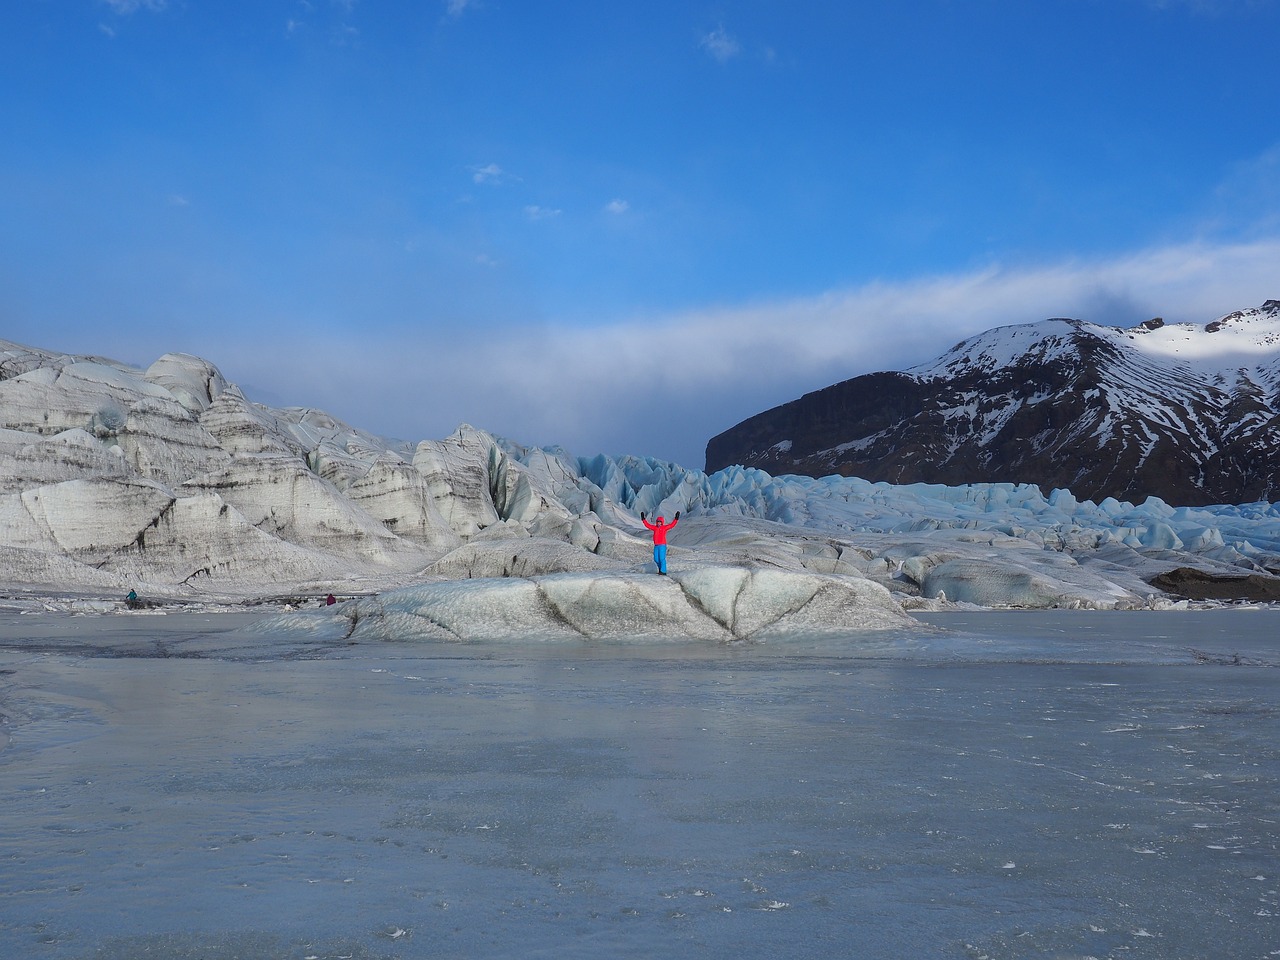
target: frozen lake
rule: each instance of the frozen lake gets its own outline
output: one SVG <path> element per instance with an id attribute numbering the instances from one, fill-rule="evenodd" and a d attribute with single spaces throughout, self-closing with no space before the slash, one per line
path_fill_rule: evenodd
<path id="1" fill-rule="evenodd" d="M 1211 612 L 929 614 L 944 630 L 767 645 L 629 644 L 356 645 L 262 632 L 255 614 L 89 615 L 0 613 L 0 957 L 36 958 L 703 958 L 1263 958 L 1280 956 L 1280 612 L 1231 609 Z"/>

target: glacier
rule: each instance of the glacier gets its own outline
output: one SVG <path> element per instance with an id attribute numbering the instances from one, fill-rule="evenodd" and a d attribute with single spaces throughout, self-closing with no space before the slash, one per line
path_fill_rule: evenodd
<path id="1" fill-rule="evenodd" d="M 642 456 L 576 456 L 562 449 L 523 445 L 465 424 L 447 438 L 410 443 L 376 436 L 315 409 L 254 404 L 208 360 L 169 353 L 144 370 L 99 357 L 75 356 L 0 341 L 0 577 L 11 593 L 120 599 L 129 589 L 158 602 L 216 602 L 338 594 L 351 600 L 325 615 L 354 638 L 432 636 L 461 640 L 509 634 L 600 639 L 627 635 L 739 640 L 830 630 L 881 629 L 900 624 L 913 612 L 960 606 L 1047 608 L 1133 609 L 1188 604 L 1150 585 L 1155 577 L 1183 567 L 1227 578 L 1280 573 L 1280 505 L 1265 502 L 1204 507 L 1088 500 L 1027 484 L 893 485 L 846 477 L 773 476 L 756 468 L 730 467 L 711 474 Z M 670 537 L 670 579 L 652 576 L 650 545 L 638 513 L 675 515 L 683 517 Z"/>

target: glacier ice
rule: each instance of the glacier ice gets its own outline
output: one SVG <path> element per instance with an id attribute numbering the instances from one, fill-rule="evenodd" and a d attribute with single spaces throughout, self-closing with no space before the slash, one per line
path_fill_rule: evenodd
<path id="1" fill-rule="evenodd" d="M 837 476 L 816 479 L 731 467 L 711 475 L 647 457 L 577 457 L 562 449 L 524 446 L 464 424 L 449 438 L 409 443 L 377 437 L 309 407 L 272 408 L 252 402 L 204 359 L 169 353 L 143 371 L 100 358 L 76 357 L 0 342 L 0 515 L 7 537 L 0 549 L 0 574 L 10 586 L 122 596 L 131 587 L 157 597 L 237 597 L 300 592 L 378 592 L 393 598 L 365 609 L 362 631 L 378 620 L 388 632 L 427 628 L 453 637 L 513 629 L 593 637 L 640 631 L 731 638 L 874 623 L 939 603 L 1024 607 L 1142 607 L 1167 601 L 1149 580 L 1179 566 L 1227 574 L 1280 572 L 1280 505 L 1265 503 L 1203 507 L 1087 500 L 1026 484 L 893 485 Z M 675 515 L 683 520 L 671 534 L 670 579 L 654 577 L 648 537 L 638 513 Z"/>
<path id="2" fill-rule="evenodd" d="M 564 573 L 532 577 L 449 580 L 393 590 L 348 604 L 339 615 L 350 619 L 353 638 L 388 640 L 428 637 L 460 641 L 504 638 L 618 640 L 645 638 L 718 640 L 762 639 L 792 634 L 846 633 L 852 630 L 903 628 L 910 620 L 886 589 L 861 579 L 788 571 L 698 564 L 690 569 L 665 578 L 630 572 Z"/>

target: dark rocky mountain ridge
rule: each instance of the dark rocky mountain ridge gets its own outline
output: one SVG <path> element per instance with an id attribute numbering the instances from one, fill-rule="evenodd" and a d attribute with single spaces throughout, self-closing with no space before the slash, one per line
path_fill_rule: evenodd
<path id="1" fill-rule="evenodd" d="M 1127 329 L 1065 318 L 994 329 L 964 341 L 933 362 L 902 372 L 878 372 L 846 380 L 749 418 L 710 440 L 705 467 L 709 473 L 735 463 L 776 474 L 843 475 L 896 483 L 1030 482 L 1046 490 L 1065 487 L 1081 498 L 1141 501 L 1152 495 L 1181 506 L 1280 499 L 1280 301 L 1270 299 L 1259 308 L 1234 312 L 1207 324 L 1166 324 L 1157 318 Z"/>

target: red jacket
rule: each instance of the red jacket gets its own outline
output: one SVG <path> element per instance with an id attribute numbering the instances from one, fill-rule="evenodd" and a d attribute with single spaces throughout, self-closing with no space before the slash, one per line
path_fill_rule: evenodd
<path id="1" fill-rule="evenodd" d="M 679 522 L 678 518 L 669 523 L 662 523 L 660 516 L 658 524 L 653 524 L 647 521 L 647 519 L 642 519 L 642 523 L 653 532 L 653 541 L 655 545 L 665 545 L 667 541 L 666 535 L 668 530 L 672 528 Z"/>

